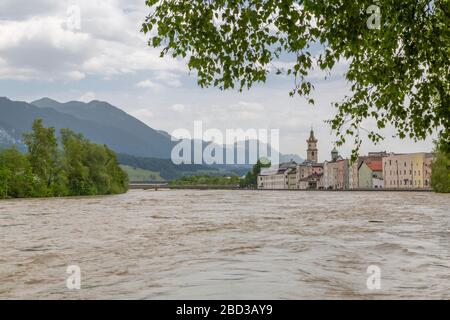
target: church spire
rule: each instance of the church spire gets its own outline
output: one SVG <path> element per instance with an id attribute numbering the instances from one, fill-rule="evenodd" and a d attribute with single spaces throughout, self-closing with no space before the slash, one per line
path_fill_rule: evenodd
<path id="1" fill-rule="evenodd" d="M 315 140 L 313 128 L 311 125 L 310 136 L 309 140 Z"/>
<path id="2" fill-rule="evenodd" d="M 317 144 L 318 140 L 315 138 L 313 129 L 311 126 L 310 136 L 308 140 L 307 141 L 308 148 L 307 151 L 307 161 L 313 163 L 317 163 L 318 161 L 318 153 Z"/>

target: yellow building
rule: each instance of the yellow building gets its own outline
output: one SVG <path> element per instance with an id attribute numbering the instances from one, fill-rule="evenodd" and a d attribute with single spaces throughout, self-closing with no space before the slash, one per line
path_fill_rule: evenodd
<path id="1" fill-rule="evenodd" d="M 385 188 L 412 189 L 426 189 L 430 188 L 431 165 L 432 159 L 432 154 L 428 153 L 412 153 L 410 154 L 389 154 L 388 156 L 383 158 L 383 175 Z"/>

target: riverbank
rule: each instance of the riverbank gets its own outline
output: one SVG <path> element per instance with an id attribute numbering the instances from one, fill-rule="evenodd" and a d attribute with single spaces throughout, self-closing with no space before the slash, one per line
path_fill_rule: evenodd
<path id="1" fill-rule="evenodd" d="M 154 191 L 163 190 L 217 190 L 240 191 L 253 191 L 264 192 L 268 191 L 283 192 L 345 192 L 397 192 L 434 193 L 434 190 L 424 189 L 356 189 L 334 190 L 309 190 L 287 189 L 243 189 L 238 187 L 228 186 L 188 186 L 184 185 L 180 186 L 175 186 L 167 184 L 130 184 L 129 189 L 126 193 L 131 190 L 156 190 Z M 122 194 L 124 193 L 117 194 L 94 195 L 80 196 L 72 196 L 50 197 L 34 197 L 12 198 L 0 198 L 0 201 L 10 200 L 37 199 L 44 199 L 59 198 L 66 199 L 79 198 L 81 199 L 86 198 L 109 197 Z"/>
<path id="2" fill-rule="evenodd" d="M 188 190 L 231 190 L 250 191 L 248 190 L 257 191 L 277 191 L 284 192 L 282 191 L 293 192 L 305 191 L 308 192 L 434 192 L 430 189 L 362 189 L 354 189 L 332 190 L 328 190 L 320 189 L 322 190 L 310 189 L 303 190 L 297 189 L 247 189 L 236 186 L 204 185 L 181 185 L 159 184 L 147 184 L 144 183 L 140 184 L 130 184 L 130 189 L 144 190 L 161 189 Z"/>

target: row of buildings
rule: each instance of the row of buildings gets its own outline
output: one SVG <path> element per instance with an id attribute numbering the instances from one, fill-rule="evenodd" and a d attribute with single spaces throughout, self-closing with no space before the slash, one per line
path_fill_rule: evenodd
<path id="1" fill-rule="evenodd" d="M 339 190 L 352 189 L 430 189 L 432 153 L 397 154 L 384 152 L 373 152 L 359 158 L 353 163 L 339 155 L 335 147 L 331 153 L 331 160 L 322 163 L 318 163 L 318 150 L 317 145 L 318 141 L 311 130 L 309 139 L 307 141 L 307 158 L 304 162 L 299 164 L 293 161 L 283 163 L 278 166 L 269 168 L 263 168 L 257 179 L 258 189 L 298 189 L 302 190 L 313 189 Z"/>

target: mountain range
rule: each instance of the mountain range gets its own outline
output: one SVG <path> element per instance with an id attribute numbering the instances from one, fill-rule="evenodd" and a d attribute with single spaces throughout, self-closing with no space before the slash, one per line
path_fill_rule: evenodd
<path id="1" fill-rule="evenodd" d="M 145 157 L 162 159 L 170 159 L 171 150 L 177 142 L 172 140 L 170 134 L 164 131 L 154 129 L 120 109 L 106 102 L 95 100 L 87 103 L 78 101 L 71 101 L 63 103 L 47 98 L 43 98 L 29 103 L 21 101 L 14 101 L 4 97 L 0 97 L 0 146 L 17 145 L 19 149 L 25 150 L 22 139 L 23 133 L 30 131 L 33 121 L 37 118 L 43 119 L 44 125 L 54 127 L 58 135 L 61 128 L 68 128 L 76 132 L 82 133 L 87 138 L 96 143 L 105 144 L 118 153 L 141 158 Z M 301 158 L 296 155 L 280 155 L 280 161 L 287 161 L 291 159 L 301 163 Z M 204 147 L 209 142 L 203 142 Z M 130 158 L 122 156 L 123 160 Z M 133 161 L 127 161 L 128 165 Z"/>
<path id="2" fill-rule="evenodd" d="M 75 101 L 62 103 L 46 98 L 29 103 L 0 98 L 0 143 L 5 144 L 14 143 L 23 148 L 22 139 L 22 133 L 30 131 L 33 121 L 37 118 L 42 118 L 45 125 L 55 127 L 57 134 L 61 128 L 68 128 L 76 132 L 83 133 L 85 137 L 96 143 L 106 144 L 116 152 L 148 157 L 169 158 L 173 143 L 168 134 L 154 130 L 142 122 L 119 109 L 105 102 L 93 101 L 86 103 Z"/>

